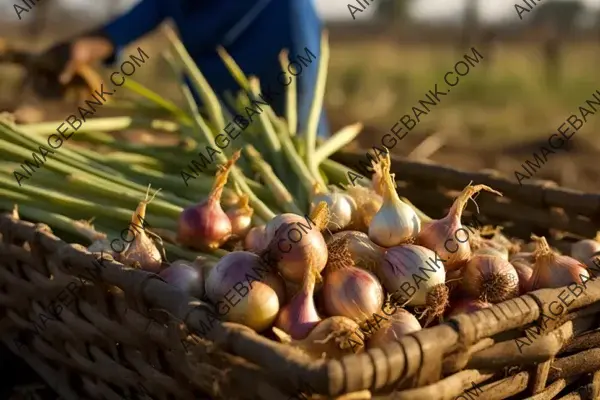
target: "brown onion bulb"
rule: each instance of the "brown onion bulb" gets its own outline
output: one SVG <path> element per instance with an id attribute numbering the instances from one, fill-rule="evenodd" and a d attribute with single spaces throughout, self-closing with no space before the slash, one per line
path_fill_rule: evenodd
<path id="1" fill-rule="evenodd" d="M 178 230 L 177 239 L 179 243 L 198 250 L 215 250 L 228 241 L 232 234 L 232 227 L 230 219 L 222 207 L 220 202 L 224 186 L 227 182 L 229 173 L 235 162 L 240 157 L 240 152 L 236 151 L 232 156 L 225 166 L 218 170 L 215 179 L 212 190 L 208 197 L 204 202 L 185 208 L 180 215 L 178 223 Z"/>
<path id="2" fill-rule="evenodd" d="M 306 354 L 315 359 L 321 359 L 324 357 L 335 359 L 340 359 L 347 355 L 361 352 L 364 347 L 363 343 L 352 338 L 352 335 L 360 329 L 359 325 L 349 318 L 338 316 L 334 316 L 323 320 L 309 333 L 307 337 L 301 340 L 294 340 L 284 332 L 274 326 L 273 331 L 282 342 L 290 344 L 303 350 Z"/>
<path id="3" fill-rule="evenodd" d="M 600 233 L 599 231 L 594 239 L 589 239 L 581 240 L 575 243 L 571 247 L 571 257 L 583 263 L 585 263 L 595 254 L 600 252 Z"/>
<path id="4" fill-rule="evenodd" d="M 461 314 L 466 313 L 464 314 L 472 313 L 479 310 L 491 307 L 491 304 L 482 300 L 478 299 L 462 299 L 452 305 L 450 311 L 448 315 L 450 317 Z"/>
<path id="5" fill-rule="evenodd" d="M 382 307 L 384 300 L 383 288 L 377 278 L 368 271 L 355 267 L 348 251 L 348 238 L 337 241 L 329 247 L 330 257 L 326 270 L 323 288 L 323 301 L 325 310 L 329 316 L 345 316 L 359 323 L 368 319 Z"/>
<path id="6" fill-rule="evenodd" d="M 240 197 L 240 201 L 237 205 L 226 212 L 231 224 L 231 229 L 232 235 L 238 238 L 244 238 L 247 234 L 251 227 L 252 219 L 254 212 L 253 208 L 249 206 L 249 196 L 245 194 Z"/>
<path id="7" fill-rule="evenodd" d="M 509 262 L 500 257 L 481 255 L 477 255 L 470 259 L 464 268 L 461 287 L 464 293 L 474 298 L 478 298 L 484 301 L 494 303 L 504 301 L 517 296 L 519 292 L 519 284 L 517 271 Z"/>
<path id="8" fill-rule="evenodd" d="M 403 309 L 398 309 L 395 313 L 390 316 L 390 319 L 382 322 L 381 327 L 374 332 L 367 342 L 367 347 L 370 348 L 381 347 L 387 343 L 398 341 L 401 337 L 418 331 L 422 329 L 421 325 L 415 316 L 411 313 Z"/>
<path id="9" fill-rule="evenodd" d="M 448 271 L 459 268 L 471 258 L 471 249 L 468 238 L 469 234 L 467 230 L 462 227 L 461 220 L 463 211 L 466 206 L 469 199 L 475 194 L 483 190 L 502 196 L 502 194 L 485 185 L 468 185 L 456 199 L 446 217 L 436 220 L 424 223 L 422 228 L 417 237 L 417 243 L 436 252 L 444 260 L 444 264 Z M 463 242 L 458 235 L 458 231 L 464 231 L 467 236 Z"/>
<path id="10" fill-rule="evenodd" d="M 574 283 L 581 284 L 589 280 L 590 276 L 584 264 L 571 257 L 558 254 L 551 249 L 544 237 L 538 237 L 534 235 L 532 239 L 537 243 L 537 247 L 534 253 L 535 259 L 533 267 L 534 271 L 531 280 L 531 290 L 536 290 L 544 288 L 557 288 Z"/>

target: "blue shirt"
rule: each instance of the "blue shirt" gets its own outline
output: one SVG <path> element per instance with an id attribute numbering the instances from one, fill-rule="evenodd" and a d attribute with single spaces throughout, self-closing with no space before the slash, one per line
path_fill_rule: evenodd
<path id="1" fill-rule="evenodd" d="M 313 97 L 320 54 L 320 40 L 322 25 L 316 13 L 312 0 L 143 0 L 127 13 L 104 27 L 103 31 L 118 49 L 123 47 L 154 29 L 167 18 L 171 18 L 177 26 L 182 42 L 214 90 L 219 94 L 229 91 L 236 95 L 240 88 L 228 71 L 216 51 L 219 45 L 223 46 L 234 59 L 247 76 L 253 75 L 258 77 L 264 87 L 270 86 L 283 94 L 272 97 L 271 104 L 277 114 L 283 115 L 285 107 L 285 86 L 281 83 L 289 80 L 288 76 L 297 80 L 299 132 L 303 131 Z M 283 48 L 289 49 L 290 61 L 302 56 L 307 59 L 306 49 L 316 56 L 295 78 L 288 73 L 285 78 L 281 77 L 281 68 L 278 57 Z M 326 136 L 328 129 L 323 112 L 318 134 Z"/>

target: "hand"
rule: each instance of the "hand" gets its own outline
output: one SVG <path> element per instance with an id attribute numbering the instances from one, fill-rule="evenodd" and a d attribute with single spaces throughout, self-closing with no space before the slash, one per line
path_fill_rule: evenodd
<path id="1" fill-rule="evenodd" d="M 76 73 L 79 67 L 88 65 L 107 58 L 114 52 L 114 46 L 108 39 L 101 37 L 84 37 L 73 42 L 71 46 L 70 56 L 65 67 L 59 77 L 59 80 L 61 84 L 65 85 L 71 81 Z"/>

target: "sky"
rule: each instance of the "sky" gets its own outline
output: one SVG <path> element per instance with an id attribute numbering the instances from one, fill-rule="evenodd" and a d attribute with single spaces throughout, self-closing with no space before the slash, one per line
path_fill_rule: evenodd
<path id="1" fill-rule="evenodd" d="M 414 0 L 414 4 L 412 8 L 411 13 L 415 19 L 436 20 L 442 20 L 453 19 L 460 13 L 464 6 L 467 0 Z M 514 7 L 515 3 L 524 4 L 521 0 L 479 0 L 481 18 L 485 21 L 500 21 L 517 15 Z M 314 0 L 318 10 L 323 17 L 334 20 L 352 18 L 348 9 L 348 4 L 357 5 L 356 0 Z M 361 13 L 359 12 L 355 13 L 356 20 L 367 19 L 376 6 L 377 0 L 370 0 L 371 6 Z M 600 9 L 600 0 L 582 0 L 586 5 L 596 10 Z"/>

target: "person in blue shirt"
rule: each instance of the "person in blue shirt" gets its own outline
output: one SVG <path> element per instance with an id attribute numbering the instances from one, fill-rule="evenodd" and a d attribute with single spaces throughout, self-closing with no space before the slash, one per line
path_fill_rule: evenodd
<path id="1" fill-rule="evenodd" d="M 247 76 L 255 75 L 259 78 L 263 87 L 279 88 L 269 101 L 276 113 L 283 116 L 285 108 L 285 84 L 291 78 L 296 80 L 298 95 L 298 133 L 304 131 L 314 92 L 319 62 L 322 25 L 311 0 L 142 0 L 129 11 L 103 27 L 67 43 L 69 59 L 60 78 L 62 83 L 66 83 L 72 78 L 77 65 L 100 61 L 111 62 L 120 49 L 158 27 L 165 19 L 171 19 L 177 27 L 181 40 L 215 92 L 220 95 L 227 92 L 237 94 L 240 88 L 217 53 L 217 49 L 220 45 L 230 54 Z M 289 49 L 289 59 L 298 61 L 299 56 L 312 62 L 303 61 L 301 72 L 291 67 L 287 69 L 298 74 L 294 78 L 288 71 L 283 78 L 278 54 L 283 49 Z M 326 137 L 329 133 L 325 112 L 321 112 L 318 134 Z"/>

